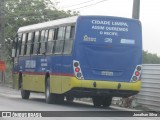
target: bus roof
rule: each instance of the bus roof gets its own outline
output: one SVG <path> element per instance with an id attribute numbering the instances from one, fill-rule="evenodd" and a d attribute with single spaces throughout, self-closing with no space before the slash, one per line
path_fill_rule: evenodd
<path id="1" fill-rule="evenodd" d="M 76 22 L 78 18 L 79 17 L 105 17 L 103 16 L 90 16 L 86 15 L 88 16 L 74 16 L 60 19 L 58 19 L 46 22 L 35 24 L 21 27 L 18 29 L 18 33 L 33 31 L 40 30 L 44 29 L 51 28 L 54 26 L 58 26 L 67 24 L 71 24 L 76 23 Z M 109 18 L 122 18 L 120 17 L 106 16 Z M 126 19 L 138 21 L 138 20 L 128 18 L 124 18 L 122 19 Z"/>
<path id="2" fill-rule="evenodd" d="M 47 22 L 40 23 L 26 26 L 22 27 L 21 26 L 18 30 L 18 33 L 32 31 L 38 30 L 44 28 L 42 29 L 47 28 L 49 28 L 55 26 L 63 25 L 64 24 L 68 24 L 75 23 L 78 17 L 79 16 L 72 16 L 74 17 L 69 17 L 60 19 L 54 20 Z"/>

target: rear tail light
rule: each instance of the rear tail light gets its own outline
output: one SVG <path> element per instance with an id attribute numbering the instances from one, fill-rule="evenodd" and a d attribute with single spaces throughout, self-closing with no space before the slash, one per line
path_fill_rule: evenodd
<path id="1" fill-rule="evenodd" d="M 73 68 L 75 76 L 79 79 L 84 79 L 81 69 L 79 61 L 73 60 Z"/>
<path id="2" fill-rule="evenodd" d="M 137 76 L 139 76 L 140 73 L 138 72 L 140 71 L 136 71 L 135 74 Z"/>
<path id="3" fill-rule="evenodd" d="M 76 71 L 78 73 L 80 70 L 79 66 L 78 68 L 77 66 L 75 69 L 75 73 Z"/>
<path id="4" fill-rule="evenodd" d="M 78 67 L 79 66 L 79 62 L 75 61 L 77 62 L 74 62 L 74 67 Z"/>
<path id="5" fill-rule="evenodd" d="M 139 80 L 141 80 L 141 75 L 142 65 L 137 65 L 132 76 L 131 81 L 131 82 L 135 82 Z"/>
<path id="6" fill-rule="evenodd" d="M 141 71 L 141 66 L 137 66 L 137 71 Z"/>

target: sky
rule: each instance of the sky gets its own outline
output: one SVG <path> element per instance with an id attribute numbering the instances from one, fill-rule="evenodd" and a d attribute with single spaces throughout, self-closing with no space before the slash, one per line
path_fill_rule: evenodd
<path id="1" fill-rule="evenodd" d="M 62 10 L 72 10 L 79 11 L 80 13 L 80 15 L 99 15 L 114 16 L 131 18 L 132 16 L 132 12 L 133 0 L 56 0 L 59 2 L 56 7 Z M 142 28 L 143 44 L 143 49 L 148 52 L 156 54 L 159 56 L 160 56 L 160 0 L 140 0 L 140 20 L 142 24 Z M 80 4 L 83 3 L 85 4 Z M 81 5 L 76 5 L 79 4 Z M 88 7 L 83 7 L 86 6 Z"/>

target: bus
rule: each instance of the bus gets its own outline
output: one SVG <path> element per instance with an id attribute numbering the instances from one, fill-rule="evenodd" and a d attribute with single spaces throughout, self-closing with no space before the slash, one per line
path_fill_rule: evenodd
<path id="1" fill-rule="evenodd" d="M 136 94 L 140 91 L 141 85 L 142 50 L 142 35 L 141 24 L 139 20 L 119 17 L 105 16 L 74 16 L 72 17 L 64 18 L 37 24 L 21 27 L 18 30 L 13 46 L 12 54 L 13 58 L 13 75 L 15 88 L 20 89 L 21 93 L 22 99 L 29 99 L 30 92 L 34 92 L 45 93 L 46 103 L 62 103 L 66 100 L 72 102 L 76 98 L 92 98 L 93 104 L 95 106 L 102 106 L 106 107 L 111 105 L 112 99 L 114 97 L 128 97 Z"/>

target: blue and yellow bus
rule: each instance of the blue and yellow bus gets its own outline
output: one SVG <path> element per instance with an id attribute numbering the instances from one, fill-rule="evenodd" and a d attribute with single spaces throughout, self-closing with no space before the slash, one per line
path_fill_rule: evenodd
<path id="1" fill-rule="evenodd" d="M 15 88 L 21 89 L 21 95 L 23 99 L 28 99 L 30 95 L 30 92 L 38 92 L 45 93 L 46 103 L 60 103 L 64 101 L 64 98 L 69 101 L 73 101 L 74 98 L 79 98 L 88 97 L 92 98 L 94 106 L 110 106 L 113 97 L 128 97 L 136 94 L 140 91 L 141 81 L 142 50 L 142 33 L 140 21 L 132 19 L 106 16 L 75 16 L 42 23 L 21 27 L 19 28 L 13 47 L 13 52 L 14 64 L 13 71 Z"/>

